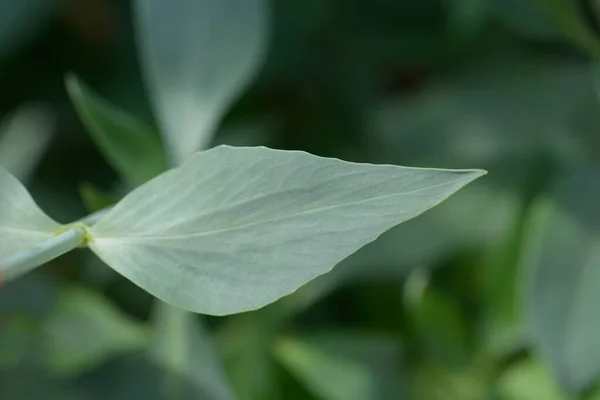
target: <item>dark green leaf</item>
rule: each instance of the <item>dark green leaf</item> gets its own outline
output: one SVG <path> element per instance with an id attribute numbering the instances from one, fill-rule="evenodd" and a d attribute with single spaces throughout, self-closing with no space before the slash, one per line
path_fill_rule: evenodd
<path id="1" fill-rule="evenodd" d="M 129 184 L 140 184 L 156 176 L 166 169 L 166 160 L 159 137 L 151 127 L 113 106 L 93 92 L 74 75 L 68 75 L 66 79 L 67 89 L 83 123 L 106 158 Z"/>

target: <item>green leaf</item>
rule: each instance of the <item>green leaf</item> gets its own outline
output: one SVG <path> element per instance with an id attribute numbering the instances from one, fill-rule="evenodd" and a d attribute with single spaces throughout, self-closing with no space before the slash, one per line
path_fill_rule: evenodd
<path id="1" fill-rule="evenodd" d="M 290 338 L 282 339 L 278 342 L 275 352 L 278 359 L 296 378 L 302 382 L 319 398 L 325 400 L 373 400 L 402 399 L 404 390 L 401 380 L 400 358 L 400 349 L 397 343 L 387 338 L 361 335 L 345 332 L 336 332 L 301 338 Z"/>
<path id="2" fill-rule="evenodd" d="M 521 298 L 519 290 L 520 277 L 519 260 L 523 243 L 523 217 L 522 212 L 515 212 L 507 222 L 512 225 L 505 234 L 485 249 L 478 268 L 480 291 L 478 295 L 484 312 L 484 317 L 480 320 L 485 350 L 489 356 L 496 360 L 501 360 L 515 354 L 525 346 L 527 341 L 523 322 Z"/>
<path id="3" fill-rule="evenodd" d="M 166 169 L 166 160 L 159 137 L 149 126 L 110 104 L 95 93 L 74 75 L 67 75 L 66 80 L 66 87 L 74 105 L 81 119 L 99 148 L 107 159 L 129 184 L 140 184 L 154 177 Z"/>
<path id="4" fill-rule="evenodd" d="M 208 146 L 223 113 L 254 75 L 262 58 L 266 43 L 267 19 L 267 5 L 265 0 L 183 0 L 172 2 L 160 0 L 136 0 L 138 35 L 140 46 L 142 67 L 145 71 L 147 84 L 157 117 L 162 129 L 171 164 L 179 165 L 195 152 Z"/>
<path id="5" fill-rule="evenodd" d="M 470 356 L 474 350 L 468 334 L 468 321 L 460 305 L 457 301 L 432 287 L 422 270 L 418 269 L 413 272 L 407 281 L 406 293 L 408 310 L 417 336 L 426 354 L 441 364 L 450 367 L 464 367 L 470 360 Z"/>
<path id="6" fill-rule="evenodd" d="M 0 162 L 10 173 L 23 182 L 28 181 L 46 150 L 53 135 L 55 126 L 55 115 L 48 109 L 42 106 L 33 104 L 22 105 L 2 123 L 0 130 Z"/>
<path id="7" fill-rule="evenodd" d="M 47 364 L 54 371 L 61 374 L 77 374 L 92 369 L 108 359 L 116 355 L 137 350 L 146 347 L 150 338 L 150 332 L 147 327 L 120 312 L 103 297 L 93 292 L 77 287 L 71 287 L 64 292 L 49 320 L 45 323 L 43 346 Z"/>
<path id="8" fill-rule="evenodd" d="M 496 390 L 499 400 L 567 400 L 567 397 L 560 391 L 552 377 L 543 364 L 536 360 L 527 359 L 510 366 L 508 370 L 503 373 L 498 380 Z"/>
<path id="9" fill-rule="evenodd" d="M 115 204 L 120 200 L 117 197 L 103 191 L 97 187 L 89 183 L 85 183 L 80 186 L 79 190 L 82 200 L 85 205 L 88 212 L 94 212 L 102 210 Z"/>
<path id="10" fill-rule="evenodd" d="M 553 196 L 548 196 L 538 201 L 533 208 L 527 229 L 523 260 L 526 282 L 525 307 L 535 346 L 550 365 L 564 387 L 571 391 L 583 391 L 600 376 L 600 343 L 598 336 L 600 321 L 597 317 L 600 300 L 600 214 L 597 207 L 600 203 L 599 174 L 597 169 L 573 173 L 558 186 Z"/>
<path id="11" fill-rule="evenodd" d="M 236 398 L 240 400 L 272 400 L 278 397 L 281 382 L 279 378 L 277 365 L 272 355 L 273 344 L 282 328 L 280 313 L 276 303 L 261 310 L 251 313 L 238 314 L 229 318 L 219 328 L 215 335 L 219 352 L 224 363 Z"/>
<path id="12" fill-rule="evenodd" d="M 164 382 L 163 391 L 165 398 L 176 400 L 186 398 L 200 398 L 200 393 L 204 394 L 203 400 L 229 400 L 233 398 L 209 334 L 199 322 L 197 315 L 170 306 L 162 302 L 158 302 L 156 307 L 155 328 L 152 349 L 152 357 L 158 365 L 173 375 L 167 375 Z"/>
<path id="13" fill-rule="evenodd" d="M 318 157 L 302 152 L 286 152 L 261 147 L 238 148 L 221 146 L 196 155 L 181 167 L 165 173 L 129 194 L 91 229 L 93 240 L 89 246 L 106 263 L 141 287 L 167 303 L 198 313 L 221 315 L 257 309 L 291 293 L 309 281 L 331 270 L 335 265 L 390 228 L 415 217 L 444 200 L 458 190 L 485 172 L 472 170 L 457 171 L 411 168 L 388 165 L 359 164 Z"/>
<path id="14" fill-rule="evenodd" d="M 540 8 L 545 10 L 561 29 L 581 47 L 597 57 L 600 56 L 600 37 L 595 27 L 598 23 L 598 17 L 594 12 L 596 5 L 593 0 L 574 1 L 570 0 L 534 0 Z M 590 5 L 588 10 L 582 5 L 587 2 Z"/>
<path id="15" fill-rule="evenodd" d="M 33 247 L 53 237 L 61 226 L 51 219 L 39 208 L 23 185 L 14 177 L 0 166 L 0 279 L 2 274 L 2 261 L 12 255 L 19 252 Z"/>

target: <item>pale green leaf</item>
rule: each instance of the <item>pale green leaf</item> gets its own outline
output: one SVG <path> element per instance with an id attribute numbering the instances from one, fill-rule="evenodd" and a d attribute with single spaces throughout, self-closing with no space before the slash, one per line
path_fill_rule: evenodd
<path id="1" fill-rule="evenodd" d="M 323 400 L 394 400 L 403 398 L 403 387 L 400 377 L 400 366 L 401 354 L 398 344 L 387 338 L 359 335 L 346 332 L 334 332 L 302 338 L 286 338 L 278 342 L 275 353 L 279 361 L 300 381 L 306 385 L 309 390 Z"/>
<path id="2" fill-rule="evenodd" d="M 157 117 L 162 129 L 171 163 L 178 166 L 195 152 L 208 146 L 220 118 L 230 104 L 254 75 L 262 59 L 265 46 L 267 26 L 267 5 L 265 0 L 177 0 L 173 1 L 155 0 L 136 0 L 138 35 L 142 65 L 145 71 L 147 84 Z"/>
<path id="3" fill-rule="evenodd" d="M 101 296 L 93 292 L 77 287 L 72 287 L 64 291 L 52 314 L 44 326 L 43 350 L 49 367 L 54 371 L 61 374 L 69 374 L 80 373 L 97 367 L 111 357 L 144 348 L 149 344 L 150 332 L 146 326 L 121 312 Z"/>
<path id="4" fill-rule="evenodd" d="M 568 397 L 563 394 L 551 375 L 541 362 L 537 360 L 527 359 L 510 366 L 498 379 L 496 391 L 497 395 L 500 400 L 568 400 Z"/>
<path id="5" fill-rule="evenodd" d="M 188 398 L 197 398 L 201 392 L 206 400 L 232 400 L 232 395 L 209 334 L 200 323 L 197 315 L 178 309 L 159 301 L 156 306 L 155 331 L 152 343 L 152 357 L 156 363 L 170 373 L 164 377 L 162 390 L 166 398 L 174 400 Z"/>
<path id="6" fill-rule="evenodd" d="M 28 181 L 46 150 L 55 130 L 55 115 L 46 107 L 36 104 L 27 104 L 20 107 L 2 122 L 0 130 L 0 164 L 18 179 L 24 182 Z"/>
<path id="7" fill-rule="evenodd" d="M 576 172 L 560 184 L 553 195 L 539 200 L 533 208 L 526 235 L 523 262 L 526 280 L 526 292 L 525 303 L 528 320 L 535 346 L 564 387 L 571 391 L 581 391 L 593 383 L 600 375 L 600 352 L 598 308 L 600 301 L 600 214 L 597 209 L 600 202 L 599 180 L 600 176 L 597 169 L 592 168 L 580 173 Z"/>
<path id="8" fill-rule="evenodd" d="M 53 237 L 55 233 L 61 226 L 51 219 L 39 208 L 23 185 L 14 177 L 0 166 L 0 276 L 2 269 L 1 261 L 16 253 L 33 247 Z"/>
<path id="9" fill-rule="evenodd" d="M 110 163 L 130 184 L 140 184 L 154 177 L 166 169 L 166 158 L 158 134 L 149 126 L 110 104 L 96 94 L 73 75 L 68 75 L 66 79 L 66 87 L 74 105 L 81 119 L 99 148 Z"/>
<path id="10" fill-rule="evenodd" d="M 84 204 L 89 212 L 93 213 L 104 209 L 113 205 L 117 203 L 119 199 L 118 197 L 104 191 L 94 185 L 90 183 L 85 183 L 80 186 L 79 191 L 81 197 Z"/>
<path id="11" fill-rule="evenodd" d="M 163 301 L 191 311 L 218 315 L 235 313 L 259 308 L 291 293 L 309 281 L 329 271 L 338 263 L 392 227 L 417 216 L 445 199 L 484 173 L 476 170 L 455 171 L 411 168 L 388 165 L 356 164 L 295 151 L 286 152 L 260 147 L 240 148 L 222 146 L 197 154 L 181 167 L 165 173 L 129 194 L 90 230 L 94 238 L 90 246 L 107 264 Z"/>

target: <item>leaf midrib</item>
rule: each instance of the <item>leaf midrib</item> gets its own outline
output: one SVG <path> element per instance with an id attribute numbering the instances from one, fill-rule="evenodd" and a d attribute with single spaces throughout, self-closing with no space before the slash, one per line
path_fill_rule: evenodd
<path id="1" fill-rule="evenodd" d="M 306 210 L 296 213 L 260 221 L 219 229 L 201 232 L 186 234 L 168 236 L 150 235 L 114 236 L 107 236 L 95 235 L 92 228 L 92 236 L 98 239 L 114 239 L 134 241 L 143 240 L 172 240 L 180 238 L 187 238 L 197 236 L 209 236 L 216 233 L 221 233 L 249 227 L 267 224 L 281 220 L 292 218 L 304 215 L 317 213 L 333 209 L 366 203 L 391 197 L 407 195 L 426 190 L 449 185 L 458 180 L 464 179 L 464 175 L 451 180 L 437 184 L 405 192 L 389 194 L 381 196 L 378 196 L 363 200 Z M 444 196 L 438 201 L 431 206 L 422 210 L 408 219 L 414 218 L 432 208 L 475 179 L 476 177 L 469 180 L 465 180 L 455 191 Z"/>

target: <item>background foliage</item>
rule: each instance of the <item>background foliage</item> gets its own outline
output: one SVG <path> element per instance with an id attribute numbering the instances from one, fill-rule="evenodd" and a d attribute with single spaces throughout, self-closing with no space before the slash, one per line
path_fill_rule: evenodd
<path id="1" fill-rule="evenodd" d="M 216 143 L 304 150 L 354 161 L 431 167 L 487 169 L 490 174 L 437 208 L 393 230 L 295 294 L 261 310 L 224 318 L 188 318 L 154 309 L 152 297 L 102 264 L 85 251 L 70 254 L 0 290 L 0 399 L 130 399 L 134 398 L 379 400 L 496 399 L 517 400 L 594 399 L 600 371 L 600 324 L 596 305 L 600 300 L 599 199 L 600 111 L 596 58 L 600 51 L 596 1 L 544 0 L 311 0 L 295 1 L 271 0 L 269 48 L 257 77 L 228 111 L 217 130 Z M 98 135 L 85 129 L 65 89 L 64 74 L 72 71 L 112 106 L 136 117 L 109 117 L 115 131 L 155 131 L 136 51 L 131 3 L 114 0 L 6 0 L 0 4 L 0 163 L 26 182 L 43 209 L 64 223 L 111 204 L 129 190 L 131 181 L 142 181 L 162 170 L 166 161 L 157 155 L 125 178 L 98 149 Z M 73 97 L 75 80 L 67 84 Z M 140 141 L 132 146 L 153 147 Z"/>

